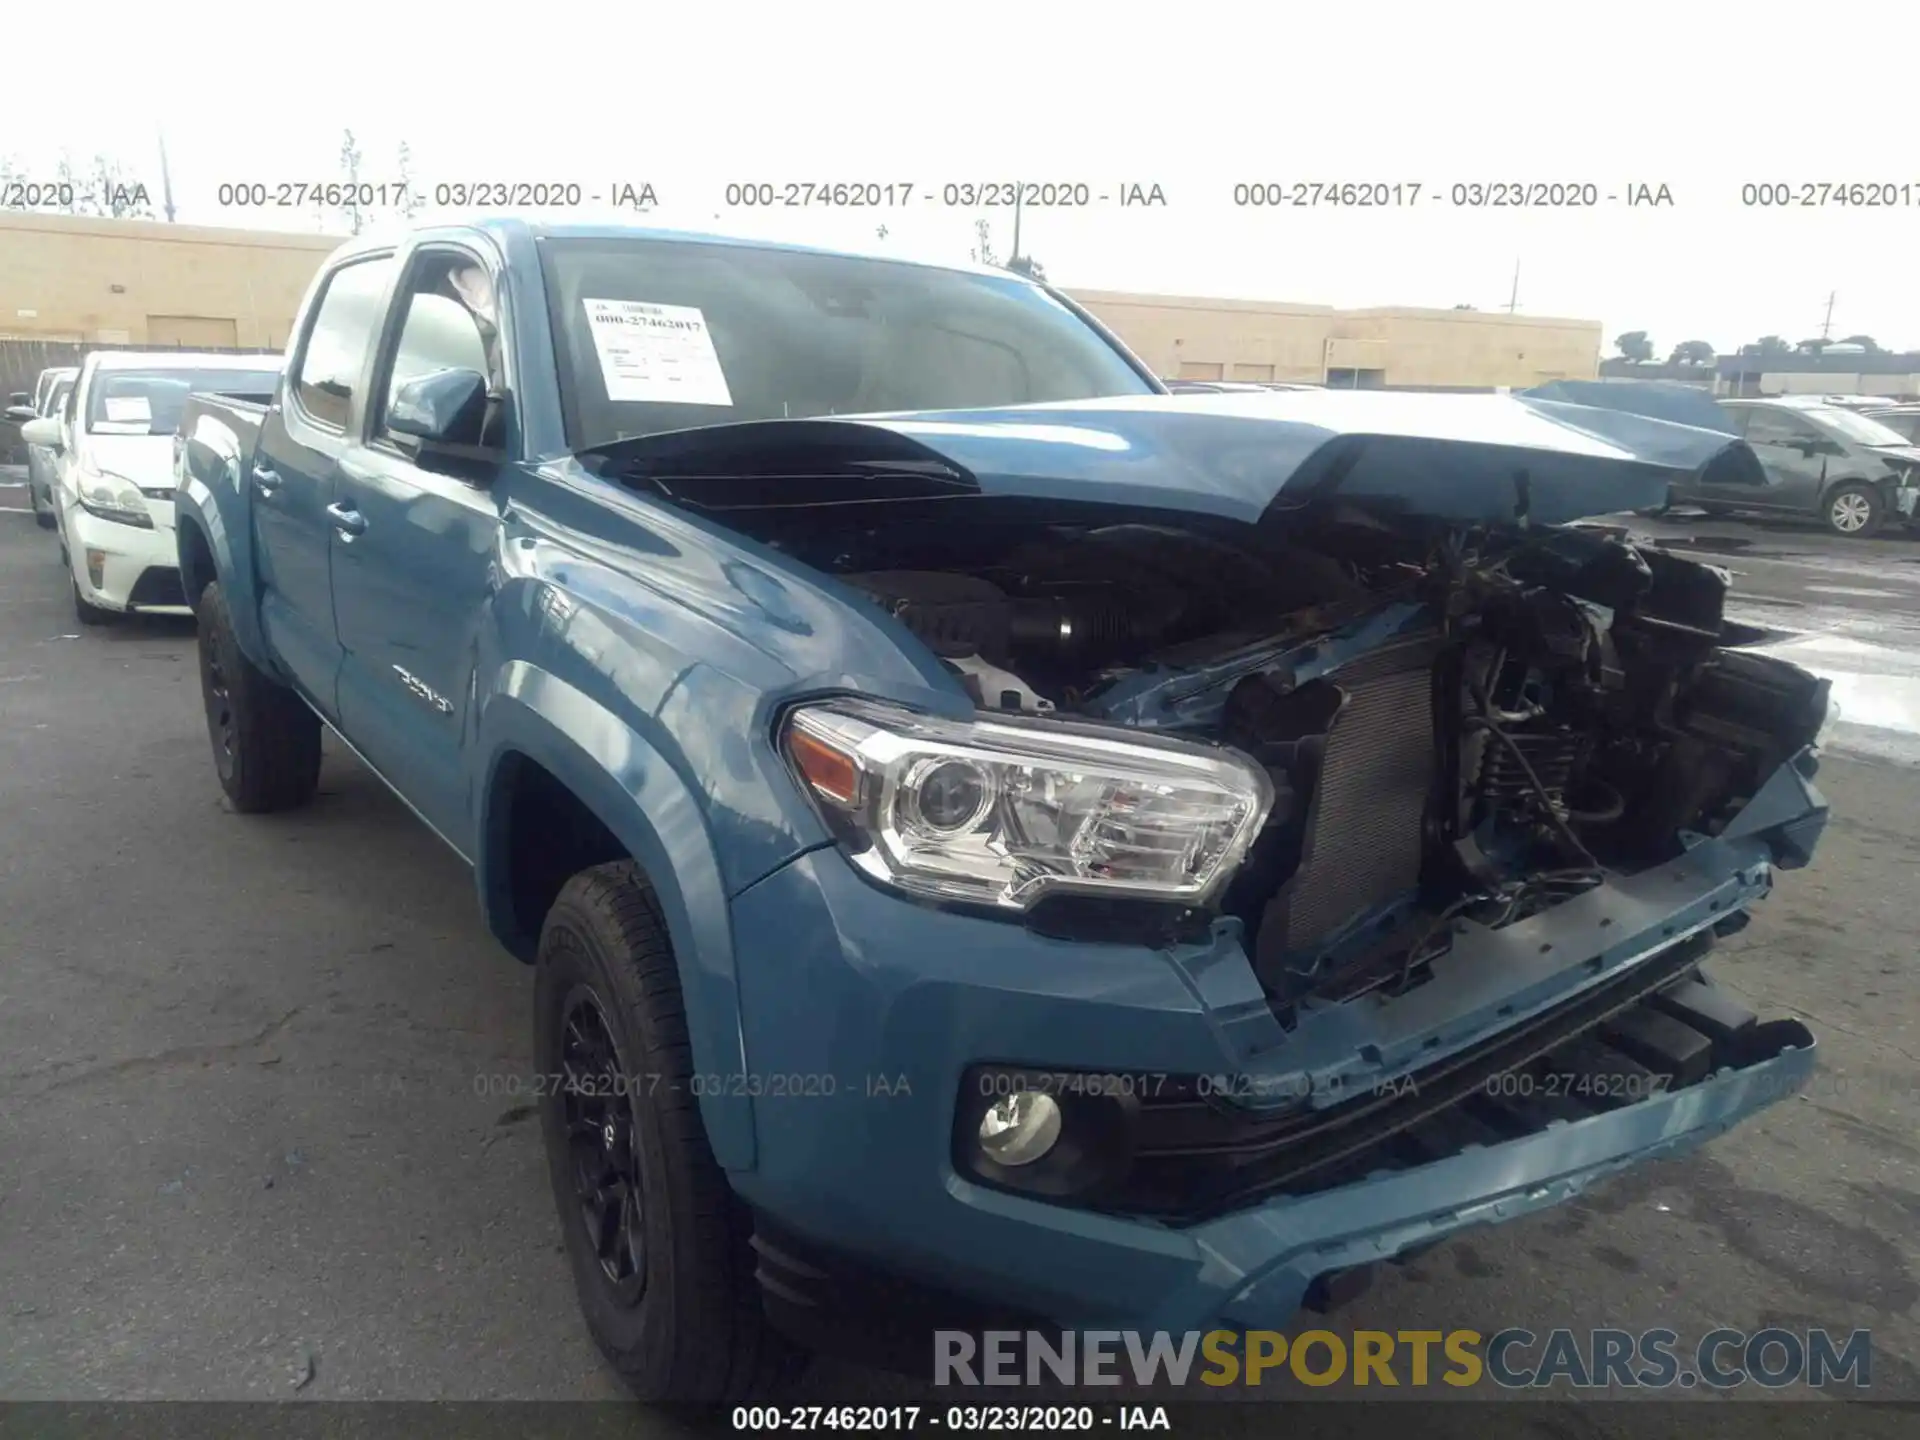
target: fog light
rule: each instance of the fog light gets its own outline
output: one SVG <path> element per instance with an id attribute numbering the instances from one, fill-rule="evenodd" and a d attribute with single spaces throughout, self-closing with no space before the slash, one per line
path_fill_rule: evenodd
<path id="1" fill-rule="evenodd" d="M 1061 1112 L 1051 1095 L 1034 1091 L 1022 1091 L 997 1099 L 987 1110 L 980 1123 L 978 1138 L 981 1151 L 986 1158 L 1002 1166 L 1015 1167 L 1031 1163 L 1045 1156 L 1058 1140 L 1061 1128 Z"/>
<path id="2" fill-rule="evenodd" d="M 106 554 L 103 550 L 87 549 L 85 553 L 87 573 L 92 587 L 97 590 L 102 586 Z"/>

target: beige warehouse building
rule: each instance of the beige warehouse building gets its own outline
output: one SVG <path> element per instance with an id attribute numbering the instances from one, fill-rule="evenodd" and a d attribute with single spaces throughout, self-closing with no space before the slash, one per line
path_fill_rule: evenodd
<path id="1" fill-rule="evenodd" d="M 90 345 L 282 348 L 308 282 L 340 237 L 310 233 L 244 230 L 0 211 L 0 339 Z M 1453 388 L 1522 387 L 1562 378 L 1592 378 L 1596 373 L 1603 329 L 1598 322 L 1468 311 L 1397 308 L 1350 310 L 1291 303 L 1073 290 L 1073 297 L 1108 325 L 1158 373 L 1169 378 L 1310 382 L 1333 385 Z"/>
<path id="2" fill-rule="evenodd" d="M 252 349 L 284 347 L 302 294 L 322 261 L 340 242 L 339 236 L 216 228 L 21 212 L 0 212 L 0 340 Z"/>
<path id="3" fill-rule="evenodd" d="M 1292 303 L 1070 290 L 1072 297 L 1117 333 L 1157 374 L 1170 379 L 1308 382 L 1336 386 L 1450 388 L 1526 387 L 1557 379 L 1595 378 L 1604 334 L 1601 322 L 1488 312 L 1394 307 L 1347 310 Z"/>

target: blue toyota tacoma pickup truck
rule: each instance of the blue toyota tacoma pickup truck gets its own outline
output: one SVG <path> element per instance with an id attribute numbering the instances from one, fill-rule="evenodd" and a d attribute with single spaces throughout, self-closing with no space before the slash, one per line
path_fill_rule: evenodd
<path id="1" fill-rule="evenodd" d="M 346 245 L 313 282 L 270 405 L 197 396 L 177 436 L 179 564 L 198 613 L 204 701 L 219 779 L 236 812 L 284 810 L 311 799 L 327 725 L 471 866 L 492 933 L 537 973 L 534 1025 L 545 1143 L 571 1267 L 591 1334 L 641 1397 L 717 1401 L 775 1384 L 807 1349 L 994 1323 L 1172 1330 L 1278 1324 L 1341 1299 L 1377 1262 L 1562 1201 L 1618 1170 L 1707 1139 L 1796 1090 L 1816 1062 L 1806 1028 L 1746 1011 L 1702 971 L 1703 956 L 1816 844 L 1827 810 L 1812 781 L 1828 704 L 1824 681 L 1750 650 L 1723 617 L 1726 574 L 1572 520 L 1660 503 L 1674 475 L 1755 462 L 1729 435 L 1529 397 L 1317 392 L 1176 397 L 1071 301 L 1022 277 L 660 232 L 492 221 Z"/>

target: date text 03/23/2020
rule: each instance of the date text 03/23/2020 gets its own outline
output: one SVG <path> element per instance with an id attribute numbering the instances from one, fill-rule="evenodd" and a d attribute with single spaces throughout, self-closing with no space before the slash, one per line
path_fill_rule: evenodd
<path id="1" fill-rule="evenodd" d="M 1072 1433 L 1110 1430 L 1171 1432 L 1175 1428 L 1165 1405 L 1036 1405 L 1006 1404 L 938 1407 L 843 1405 L 735 1406 L 730 1415 L 731 1429 L 736 1432 L 838 1432 L 907 1434 L 949 1432 L 964 1434 L 978 1432 Z"/>
<path id="2" fill-rule="evenodd" d="M 624 1073 L 605 1071 L 588 1074 L 557 1072 L 526 1074 L 506 1072 L 478 1073 L 472 1080 L 476 1096 L 538 1099 L 561 1094 L 586 1095 L 603 1098 L 639 1098 L 657 1094 L 689 1094 L 695 1097 L 771 1099 L 828 1099 L 849 1096 L 871 1099 L 912 1098 L 912 1080 L 905 1074 L 874 1073 L 845 1077 L 829 1073 L 713 1073 L 671 1074 L 656 1072 Z"/>

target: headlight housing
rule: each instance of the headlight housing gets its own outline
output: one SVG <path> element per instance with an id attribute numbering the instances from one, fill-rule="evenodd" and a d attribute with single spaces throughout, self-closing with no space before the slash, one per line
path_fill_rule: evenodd
<path id="1" fill-rule="evenodd" d="M 140 489 L 134 481 L 101 469 L 88 458 L 83 458 L 77 473 L 78 499 L 83 509 L 99 518 L 143 529 L 153 529 L 153 522 Z"/>
<path id="2" fill-rule="evenodd" d="M 784 727 L 781 746 L 796 775 L 837 834 L 851 862 L 876 882 L 916 895 L 1024 913 L 1045 896 L 1063 892 L 1201 904 L 1213 896 L 1243 859 L 1274 801 L 1271 781 L 1253 762 L 1220 749 L 1057 722 L 996 717 L 954 722 L 848 698 L 807 705 L 794 711 Z"/>

